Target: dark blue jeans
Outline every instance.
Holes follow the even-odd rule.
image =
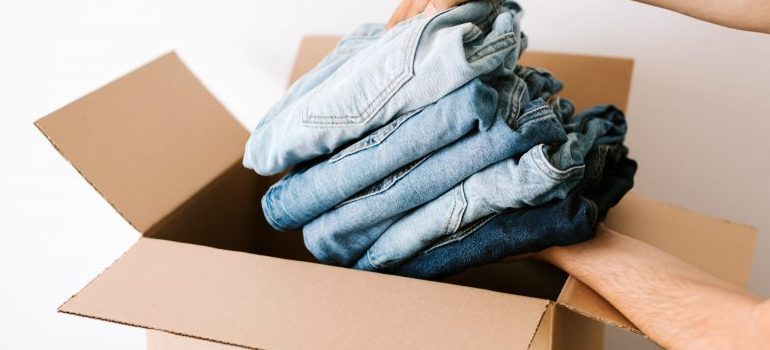
[[[414,258],[394,270],[394,274],[424,279],[440,279],[469,268],[496,262],[510,256],[539,251],[552,246],[563,246],[583,242],[593,237],[597,226],[605,217],[609,209],[618,203],[633,186],[633,178],[637,168],[636,162],[626,157],[627,149],[621,145],[600,145],[593,148],[586,160],[586,174],[580,185],[565,199],[550,202],[544,205],[523,210],[514,210],[479,221],[463,230],[438,242]]]

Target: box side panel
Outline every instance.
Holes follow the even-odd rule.
[[[748,283],[756,236],[756,230],[750,227],[710,217],[680,208],[655,201],[635,193],[629,193],[618,206],[611,210],[604,224],[609,228],[653,245],[723,280],[745,288]],[[570,277],[557,301],[575,312],[639,333],[638,329],[604,299],[584,284]]]
[[[564,89],[560,95],[571,100],[575,105],[577,111],[596,105],[605,104],[612,104],[624,110],[627,106],[633,68],[633,63],[632,59],[541,52],[533,51],[526,51],[520,62],[525,65],[544,68],[553,73],[555,77],[564,82]]]
[[[215,342],[176,335],[160,331],[148,330],[147,333],[147,349],[150,350],[238,350],[249,349],[242,347],[222,344]]]
[[[560,304],[574,312],[594,320],[618,327],[636,333],[641,334],[637,327],[607,301],[593,290],[575,278],[570,276],[567,280],[558,299]]]
[[[313,261],[312,255],[305,249],[301,231],[281,232],[272,229],[263,217],[260,201],[261,196],[277,177],[262,177],[243,167],[239,160],[214,181],[196,194],[170,215],[149,230],[145,236],[155,238],[231,250],[305,261]]]
[[[479,347],[493,349],[527,349],[549,301],[470,288],[235,252],[142,237],[138,243],[119,260],[60,308],[63,312],[244,347],[264,349],[320,349],[402,348],[413,349],[436,348],[463,349]]]
[[[685,209],[655,201],[638,194],[630,193],[618,206],[611,211],[604,224],[609,228],[653,245],[723,280],[745,288],[748,284],[756,237],[756,229],[746,226],[696,213]]]
[[[557,305],[550,302],[539,325],[530,345],[529,350],[551,350],[553,341],[552,337],[553,333],[554,311]]]
[[[572,312],[560,306],[556,306],[554,309],[553,323],[552,350],[572,350],[576,349],[585,350],[603,350],[604,325],[600,322],[595,321]]]
[[[206,89],[185,66],[175,54],[167,54],[37,121],[36,124],[63,156],[139,231],[144,232],[241,158],[248,133]]]

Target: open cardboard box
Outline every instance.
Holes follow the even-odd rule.
[[[98,192],[141,234],[137,244],[58,309],[62,312],[149,329],[148,344],[151,349],[336,349],[391,348],[600,349],[604,324],[611,324],[638,333],[634,325],[588,287],[547,264],[530,261],[500,263],[464,272],[438,283],[316,264],[303,245],[300,232],[275,232],[264,222],[258,199],[275,178],[260,177],[241,167],[241,156],[248,133],[198,81],[175,54],[168,54],[39,120],[36,125]],[[701,215],[630,193],[610,214],[605,223],[610,228],[651,243],[727,281],[746,287],[756,233],[754,229]],[[523,63],[548,68],[566,83],[563,95],[573,100],[578,109],[603,102],[626,107],[633,62],[625,59],[528,52],[523,58]],[[291,81],[313,67],[335,45],[336,37],[309,37],[303,40]]]

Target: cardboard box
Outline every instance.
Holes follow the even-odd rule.
[[[547,264],[530,261],[495,264],[467,271],[439,283],[315,264],[303,245],[300,232],[274,232],[263,220],[258,199],[275,178],[260,177],[240,166],[242,153],[248,133],[198,81],[175,54],[168,54],[36,122],[38,127],[96,190],[141,234],[136,244],[114,263],[59,308],[60,312],[149,329],[148,344],[151,349],[336,349],[384,348],[593,349],[601,347],[603,323],[638,332],[632,323],[589,288]],[[754,229],[666,205],[631,192],[610,214],[605,223],[610,228],[651,243],[727,281],[743,286],[747,284],[756,233]],[[624,59],[529,52],[523,59],[526,64],[546,67],[566,82],[565,96],[572,99],[579,109],[596,103],[613,103],[625,109],[631,80],[632,60]],[[299,77],[331,50],[337,37],[309,37],[303,41],[291,79]]]

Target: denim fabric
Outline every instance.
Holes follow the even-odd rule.
[[[423,204],[441,195],[471,175],[490,165],[511,157],[519,157],[536,145],[543,143],[561,143],[566,141],[566,135],[557,117],[543,101],[539,99],[526,104],[523,114],[497,113],[500,117],[486,131],[475,131],[463,138],[427,156],[415,161],[315,219],[304,227],[304,237],[306,246],[316,258],[325,263],[349,266],[356,262],[377,238],[376,234],[361,234],[375,224]],[[503,120],[511,117],[516,117],[507,123]]]
[[[475,129],[487,130],[496,116],[495,104],[504,107],[512,103],[521,104],[518,100],[512,101],[508,99],[528,99],[552,96],[562,88],[562,83],[543,70],[519,67],[515,71],[521,81],[511,81],[508,69],[502,67],[483,77],[476,79],[423,109],[404,114],[367,136],[337,153],[327,161],[321,162],[311,167],[296,169],[271,187],[262,198],[262,207],[268,222],[278,230],[297,229],[341,202],[406,165],[460,138]],[[551,104],[560,119],[571,114],[574,109],[569,101],[554,99]],[[527,87],[526,91],[519,91],[520,86],[523,82]],[[514,63],[517,57],[512,56],[506,60]],[[511,83],[513,94],[507,93],[505,89],[511,89]],[[514,115],[519,108],[514,106]]]
[[[357,51],[351,55],[343,50],[343,56],[330,58],[308,77],[271,111],[255,129],[247,143],[243,164],[263,175],[276,174],[293,165],[328,154],[386,124],[396,116],[425,107],[475,78],[499,68],[510,55],[518,56],[523,42],[519,26],[520,7],[514,1],[473,1],[427,18],[417,18],[387,31],[370,27],[363,32],[380,36],[371,42],[352,44]]]
[[[262,207],[268,222],[275,228],[281,230],[297,229],[341,202],[406,165],[462,137],[473,129],[488,130],[495,118],[497,97],[496,90],[476,79],[424,109],[402,115],[395,120],[339,152],[329,159],[313,166],[295,170],[272,186],[262,198]]]
[[[593,148],[586,160],[586,173],[580,185],[565,199],[552,201],[537,207],[509,211],[480,221],[438,242],[421,254],[403,264],[392,272],[399,275],[424,279],[440,279],[469,268],[499,261],[509,256],[539,251],[552,246],[560,246],[580,243],[593,237],[598,223],[603,220],[610,208],[617,204],[633,185],[633,178],[636,171],[636,163],[625,156],[626,150],[623,146],[600,145]]]
[[[567,141],[559,145],[538,145],[526,153],[519,159],[512,158],[493,165],[473,175],[448,192],[417,209],[385,230],[353,268],[368,270],[381,270],[400,265],[442,237],[456,233],[460,229],[488,216],[502,212],[507,209],[537,206],[555,199],[564,199],[583,177],[585,158],[593,146],[625,135],[626,125],[622,112],[612,107],[598,107],[589,109],[577,116],[566,125],[574,132],[567,135]]]

